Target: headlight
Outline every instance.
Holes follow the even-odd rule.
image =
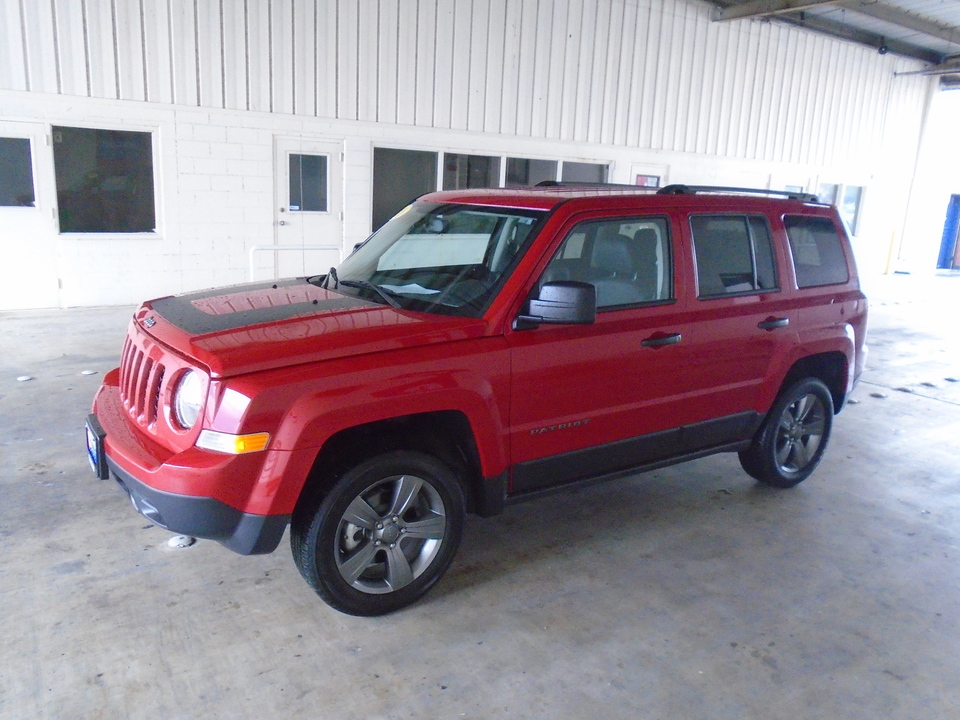
[[[199,418],[203,399],[202,394],[202,383],[199,373],[190,369],[181,378],[177,386],[174,398],[174,408],[177,421],[185,430],[193,427]]]

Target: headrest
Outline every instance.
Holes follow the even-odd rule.
[[[614,235],[598,239],[593,250],[593,266],[603,273],[610,274],[632,274],[634,270],[630,247],[633,241],[628,237],[623,235]]]

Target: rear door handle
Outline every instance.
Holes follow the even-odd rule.
[[[785,327],[789,325],[789,318],[776,318],[772,317],[758,323],[758,328],[765,330],[773,330],[779,328]]]
[[[680,343],[682,337],[680,333],[667,334],[663,333],[655,333],[655,334],[641,342],[641,346],[654,348],[669,345]]]

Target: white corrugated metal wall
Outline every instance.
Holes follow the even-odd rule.
[[[899,106],[921,106],[927,81],[894,76],[897,70],[915,69],[916,63],[779,24],[754,22],[712,23],[706,2],[675,0],[47,0],[0,0],[5,52],[0,68],[0,88],[70,95],[399,124],[794,163],[831,165],[866,160],[882,142],[885,117]]]
[[[155,124],[167,174],[160,177],[162,250],[145,246],[144,252],[171,255],[186,241],[205,239],[218,230],[210,209],[243,202],[247,230],[224,228],[220,252],[231,238],[241,240],[236,252],[219,265],[234,273],[170,280],[173,290],[241,278],[248,246],[271,239],[273,222],[267,189],[274,166],[262,159],[275,134],[315,134],[345,142],[346,246],[353,245],[368,225],[372,145],[469,152],[522,153],[531,157],[583,159],[611,164],[611,180],[631,182],[631,167],[644,163],[668,168],[670,182],[713,182],[739,178],[768,183],[799,181],[814,191],[821,180],[868,186],[862,229],[888,237],[888,226],[900,231],[906,206],[906,179],[912,176],[930,80],[896,73],[919,69],[918,63],[776,23],[710,21],[712,6],[699,0],[0,0],[0,119],[101,126],[107,117],[143,128]],[[248,147],[261,142],[259,194],[224,201],[214,177],[183,201],[184,178],[201,166],[230,168],[216,154],[224,149],[193,127],[223,125],[223,143],[241,135],[235,127],[258,128],[259,135],[243,135]],[[133,300],[132,290],[108,296],[68,295],[71,303]],[[92,254],[93,242],[67,247],[60,236],[61,254],[73,260]],[[205,207],[206,216],[191,225],[191,207]],[[188,147],[204,156],[195,160],[184,155]],[[264,204],[262,219],[249,210]]]

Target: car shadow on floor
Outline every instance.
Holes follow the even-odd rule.
[[[703,560],[722,555],[740,540],[743,524],[780,523],[776,516],[803,490],[778,490],[756,483],[738,469],[735,457],[716,456],[678,466],[555,494],[507,507],[501,515],[485,519],[469,515],[459,553],[444,579],[428,594],[427,602],[537,570],[539,566],[563,564],[580,567],[584,554],[592,556],[591,563],[622,562],[621,554],[636,559],[670,557],[672,561]]]

